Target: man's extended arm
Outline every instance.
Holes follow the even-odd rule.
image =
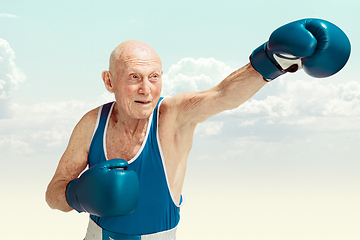
[[[214,87],[205,91],[195,92],[189,92],[180,94],[172,98],[172,100],[178,111],[179,115],[178,119],[182,122],[192,123],[196,124],[202,122],[211,117],[223,111],[236,108],[249,99],[267,83],[259,73],[249,64],[235,71]]]
[[[330,22],[323,20],[310,18],[292,22],[278,28],[271,34],[269,40],[253,51],[250,57],[251,63],[231,74],[217,86],[204,92],[182,94],[176,97],[174,102],[179,106],[178,114],[185,117],[180,120],[194,123],[198,123],[224,110],[235,108],[247,100],[252,96],[265,84],[264,80],[270,81],[288,72],[295,72],[300,69],[304,69],[307,74],[313,77],[320,78],[331,76],[341,70],[345,65],[349,58],[351,49],[350,42],[345,33],[338,27]]]

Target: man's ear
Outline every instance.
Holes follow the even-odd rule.
[[[102,77],[105,87],[110,93],[114,93],[112,81],[112,73],[111,75],[110,71],[103,71],[102,73]]]

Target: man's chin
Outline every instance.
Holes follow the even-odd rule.
[[[137,112],[133,114],[133,118],[140,119],[148,119],[151,115],[153,113],[154,109],[148,109],[150,110],[145,110]]]

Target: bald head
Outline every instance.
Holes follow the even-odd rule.
[[[115,72],[116,66],[126,66],[130,62],[135,60],[140,61],[145,60],[161,64],[160,58],[156,52],[150,46],[143,42],[135,40],[130,40],[122,43],[115,48],[111,54],[109,62],[109,68],[110,72]]]

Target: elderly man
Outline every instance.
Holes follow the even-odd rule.
[[[90,212],[90,219],[86,239],[175,239],[176,228],[180,219],[179,211],[182,201],[182,190],[188,157],[192,145],[193,135],[196,125],[225,110],[234,109],[249,99],[269,81],[289,71],[293,72],[302,67],[307,67],[310,75],[330,75],[340,70],[345,64],[348,57],[331,69],[331,73],[326,72],[328,62],[332,61],[326,56],[327,62],[317,62],[307,66],[302,66],[302,58],[317,54],[324,55],[333,49],[312,49],[321,43],[318,37],[309,38],[309,31],[302,26],[315,25],[324,29],[323,36],[338,29],[329,22],[313,19],[308,19],[285,25],[304,39],[304,46],[294,46],[292,39],[278,44],[286,45],[288,52],[281,50],[281,54],[277,54],[271,47],[272,40],[256,49],[251,56],[251,62],[230,75],[213,88],[199,92],[188,92],[164,99],[160,97],[162,84],[162,64],[160,58],[151,47],[141,41],[127,41],[119,45],[111,54],[109,69],[101,74],[107,90],[114,94],[116,101],[99,107],[86,113],[73,130],[68,146],[62,157],[46,192],[46,200],[51,208],[67,212],[73,210]],[[138,179],[126,181],[125,174],[113,174],[112,169],[122,167],[124,171],[135,171]],[[136,188],[140,189],[138,195],[130,190]],[[83,175],[79,177],[87,166],[91,167]],[[116,203],[114,207],[110,203],[112,197]],[[345,41],[335,45],[347,46]],[[125,192],[120,198],[116,192]],[[284,53],[293,55],[290,60]],[[115,160],[114,166],[112,159],[122,159],[126,161]],[[107,181],[103,186],[96,183]],[[343,55],[349,54],[349,47]],[[286,29],[278,35],[286,34]],[[299,51],[304,54],[295,54]],[[104,191],[106,196],[101,196]]]

